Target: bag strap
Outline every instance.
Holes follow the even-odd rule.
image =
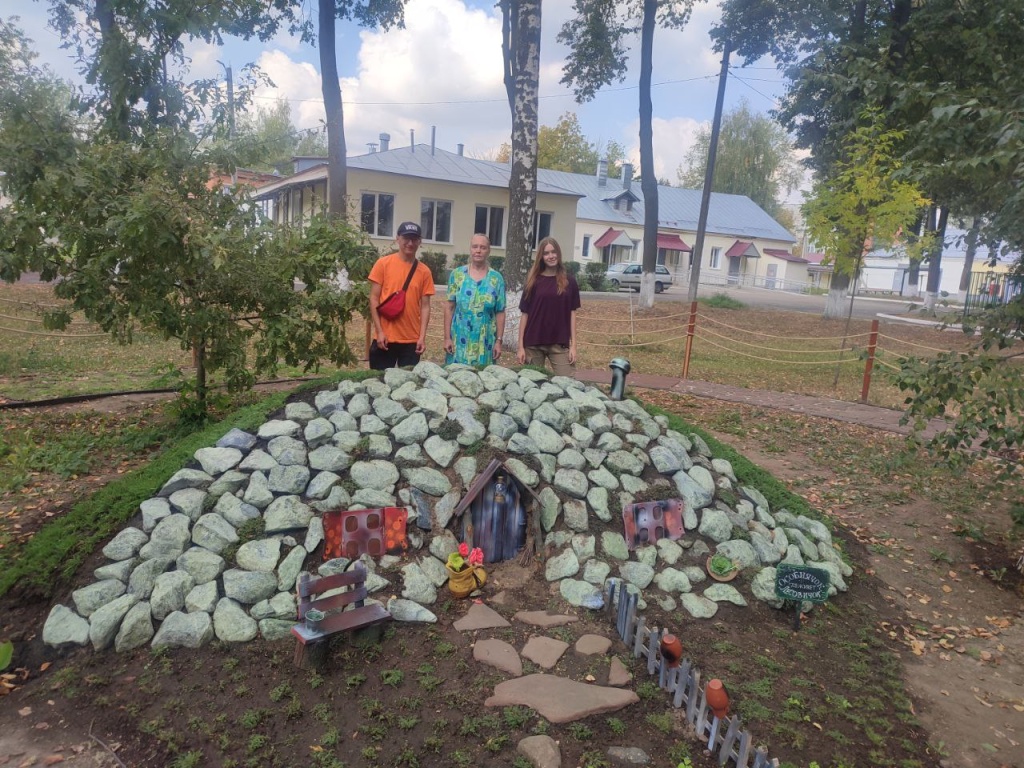
[[[409,272],[401,290],[404,292],[408,290],[408,287],[418,267],[419,262],[415,257],[414,259]]]

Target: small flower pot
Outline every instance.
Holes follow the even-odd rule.
[[[474,591],[484,585],[487,577],[484,569],[478,566],[474,567],[470,566],[465,567],[461,570],[457,571],[446,565],[446,569],[449,575],[448,586],[453,596],[459,599],[467,597]]]
[[[305,624],[308,629],[312,631],[319,631],[320,625],[326,615],[324,612],[318,609],[311,609],[306,611],[304,618]]]
[[[736,578],[740,571],[735,562],[730,561],[733,566],[732,570],[725,573],[716,573],[712,566],[712,561],[716,555],[713,555],[706,560],[706,571],[713,580],[721,582],[727,582]]]

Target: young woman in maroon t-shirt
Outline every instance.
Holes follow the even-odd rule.
[[[548,237],[540,240],[534,262],[529,272],[519,307],[522,314],[519,327],[517,359],[521,364],[526,363],[543,367],[547,359],[556,375],[574,376],[577,356],[576,335],[576,312],[581,306],[578,284],[565,268],[560,247],[554,238]]]

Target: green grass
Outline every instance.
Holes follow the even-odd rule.
[[[746,309],[746,304],[725,293],[720,292],[708,297],[698,299],[698,303],[710,307],[722,309]]]

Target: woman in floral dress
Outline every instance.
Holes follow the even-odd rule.
[[[445,309],[445,339],[446,363],[459,363],[481,367],[497,362],[501,355],[505,320],[505,285],[502,275],[489,267],[490,242],[486,235],[476,233],[471,240],[469,264],[454,270],[449,278],[447,292],[448,303]]]

